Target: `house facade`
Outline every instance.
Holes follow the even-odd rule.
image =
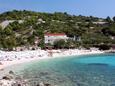
[[[65,42],[68,38],[66,34],[64,33],[47,33],[44,35],[44,39],[46,40],[44,40],[45,44],[48,44],[49,43],[53,45],[55,41],[61,40],[65,40]]]

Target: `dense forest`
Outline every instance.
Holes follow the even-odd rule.
[[[86,47],[98,46],[102,44],[106,45],[110,45],[115,43],[115,17],[112,18],[112,20],[109,16],[106,18],[101,18],[90,16],[86,16],[78,15],[80,16],[72,15],[71,15],[65,12],[65,13],[58,12],[52,13],[43,13],[30,11],[26,11],[26,10],[21,11],[13,10],[15,11],[11,11],[0,14],[0,48],[7,49],[13,49],[14,47],[21,46],[25,46],[34,45],[34,41],[36,37],[39,37],[40,41],[38,45],[40,47],[44,48],[44,33],[48,32],[51,33],[64,33],[68,35],[66,36],[76,36],[80,38],[81,39],[80,41],[76,40],[75,41],[71,40],[67,40],[69,41],[66,43],[61,44],[61,46],[66,44],[66,48],[68,46],[69,48],[72,44],[75,47],[81,47],[79,46]]]

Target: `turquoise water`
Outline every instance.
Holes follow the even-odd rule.
[[[58,58],[46,60],[39,61],[35,61],[30,63],[26,63],[24,66],[24,69],[23,69],[17,72],[20,72],[20,75],[22,75],[24,79],[29,79],[30,81],[31,86],[35,86],[32,84],[36,82],[40,82],[42,81],[47,82],[53,84],[57,86],[115,86],[115,54],[105,54],[101,55],[95,55],[77,56],[65,58]]]

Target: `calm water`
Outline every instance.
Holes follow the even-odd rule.
[[[115,86],[115,54],[105,54],[103,55],[94,55],[80,56],[76,56],[68,58],[60,58],[45,60],[40,61],[36,61],[29,63],[25,64],[23,68],[19,71],[17,72],[19,73],[24,77],[22,78],[28,79],[32,82],[29,83],[34,83],[35,81],[40,82],[42,81],[47,82],[53,84],[57,86]]]

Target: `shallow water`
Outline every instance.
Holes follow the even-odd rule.
[[[47,82],[53,84],[57,86],[115,86],[115,54],[104,54],[102,55],[92,55],[80,56],[76,56],[65,58],[59,58],[43,60],[39,61],[35,61],[30,63],[23,64],[21,65],[13,66],[12,69],[15,68],[15,71],[22,76],[23,76],[24,80],[25,79],[31,80],[30,81],[31,86],[35,86],[32,84],[36,82],[40,82],[42,81]]]

